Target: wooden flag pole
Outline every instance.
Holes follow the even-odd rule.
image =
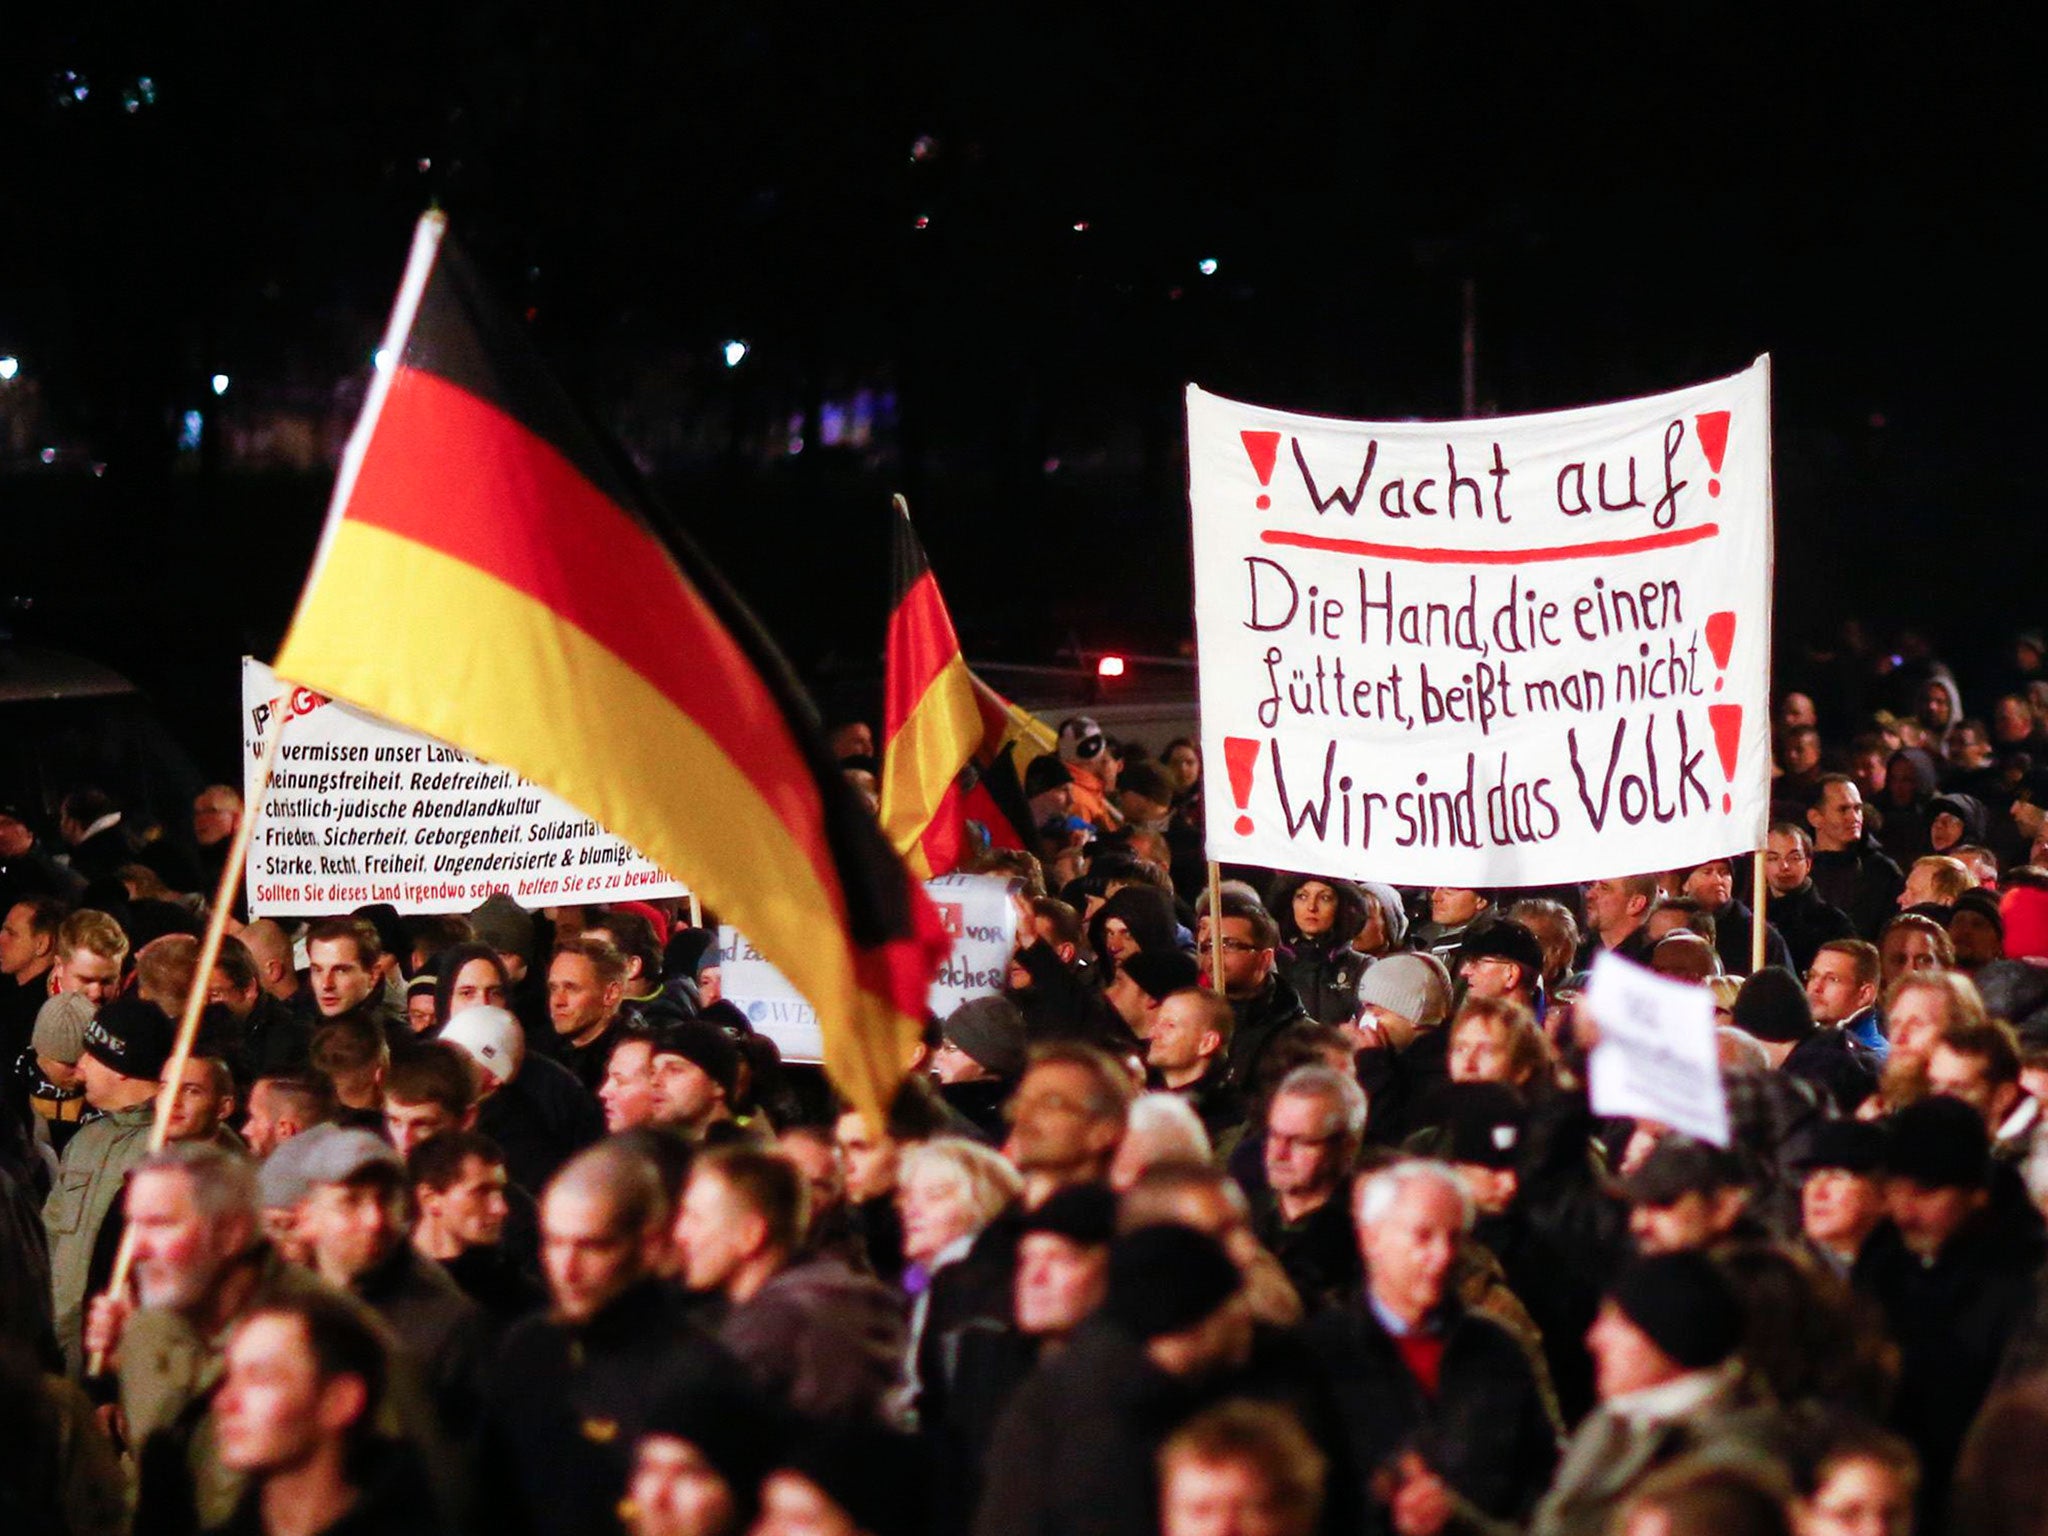
[[[1212,859],[1207,866],[1208,910],[1210,925],[1210,967],[1212,988],[1219,996],[1224,995],[1222,917],[1220,906],[1221,884],[1220,865]]]
[[[687,896],[690,926],[695,929],[701,929],[703,925],[701,901],[696,892],[692,889]]]
[[[165,1146],[178,1085],[191,1055],[208,996],[209,981],[220,951],[228,919],[239,890],[254,827],[272,773],[292,695],[289,689],[273,703],[259,755],[256,777],[222,872],[173,1047],[163,1071],[162,1082],[170,1091],[159,1091],[147,1148],[152,1156]],[[125,1225],[106,1293],[120,1296],[126,1289],[132,1262],[136,1229]],[[104,1358],[97,1350],[88,1361],[86,1375],[95,1377],[104,1369]]]

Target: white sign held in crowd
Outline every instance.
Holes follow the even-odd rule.
[[[1712,994],[1702,987],[1668,979],[1603,950],[1595,959],[1584,1003],[1600,1034],[1587,1066],[1590,1101],[1594,1114],[1651,1120],[1724,1148],[1730,1139],[1727,1104],[1719,1066]]]
[[[270,783],[256,817],[244,879],[250,915],[321,913],[385,901],[407,914],[468,912],[494,892],[506,891],[527,908],[683,895],[687,888],[558,797],[513,773],[306,689],[293,688],[282,699],[289,711]],[[244,793],[252,792],[262,735],[282,688],[267,665],[243,658]]]
[[[1000,991],[1007,981],[1009,959],[1015,944],[1017,915],[1011,896],[1016,882],[999,876],[954,874],[924,883],[953,945],[951,955],[933,981],[927,1008],[942,1019],[968,999]],[[774,1039],[785,1060],[812,1062],[822,1060],[822,1043],[815,1010],[783,975],[732,927],[723,927],[719,932],[720,994],[745,1012],[755,1031]]]
[[[1675,867],[1760,846],[1768,811],[1768,681],[1772,543],[1768,358],[1739,375],[1670,394],[1551,414],[1455,422],[1366,423],[1294,415],[1187,391],[1203,746],[1208,772],[1208,852],[1216,860],[1421,885],[1524,886]]]

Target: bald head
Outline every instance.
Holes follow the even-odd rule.
[[[238,936],[251,955],[264,991],[281,998],[290,996],[296,989],[296,977],[291,940],[279,923],[269,919],[258,919],[242,929]]]

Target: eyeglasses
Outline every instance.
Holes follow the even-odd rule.
[[[1073,749],[1074,757],[1081,760],[1091,759],[1101,754],[1106,746],[1106,739],[1098,733],[1083,738],[1076,743]]]
[[[1220,941],[1220,948],[1228,953],[1241,954],[1258,952],[1260,946],[1252,942],[1239,939],[1227,938]]]

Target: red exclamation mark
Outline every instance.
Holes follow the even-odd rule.
[[[1725,777],[1731,782],[1736,768],[1743,714],[1743,707],[1739,705],[1715,704],[1708,706],[1709,718]],[[1724,792],[1723,801],[1724,814],[1732,810],[1732,796]]]
[[[1242,430],[1241,439],[1262,487],[1268,486],[1276,462],[1278,445],[1281,434],[1277,431]],[[1255,505],[1260,510],[1267,510],[1271,504],[1271,497],[1263,492],[1257,497]]]
[[[1260,743],[1256,739],[1225,737],[1226,766],[1233,799],[1240,812],[1234,824],[1234,830],[1239,836],[1249,835],[1255,828],[1250,816],[1241,813],[1247,808]]]
[[[1731,413],[1726,410],[1698,414],[1695,419],[1697,437],[1714,476],[1718,477],[1721,471],[1725,454],[1730,424]],[[1718,497],[1721,489],[1719,478],[1709,478],[1708,491],[1710,497]]]
[[[1729,661],[1736,624],[1736,614],[1731,611],[1719,611],[1708,615],[1705,625],[1705,635],[1717,668],[1725,671]],[[1714,692],[1723,692],[1724,679],[1718,675],[1714,682]]]

